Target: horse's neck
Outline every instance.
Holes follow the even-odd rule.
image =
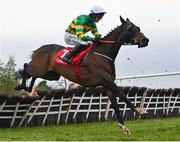
[[[115,59],[118,53],[121,46],[121,39],[122,41],[121,34],[122,36],[121,31],[121,27],[122,26],[118,27],[106,36],[105,35],[104,40],[111,40],[115,42],[116,43],[101,43],[97,48],[96,52],[103,54],[109,57],[114,61],[115,61]]]

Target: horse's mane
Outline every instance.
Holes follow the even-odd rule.
[[[118,26],[116,27],[110,31],[109,32],[108,34],[103,37],[104,38],[109,38],[111,35],[112,37],[112,35],[116,30],[117,32],[117,28],[118,29],[122,26]]]

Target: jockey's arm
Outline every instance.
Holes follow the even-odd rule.
[[[96,38],[100,38],[101,36],[101,35],[98,31],[96,24],[94,24],[93,23],[91,32],[95,37]]]

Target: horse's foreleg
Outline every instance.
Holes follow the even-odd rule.
[[[147,113],[148,112],[145,112],[143,108],[139,108],[134,106],[134,104],[132,104],[130,100],[126,97],[125,93],[121,91],[113,81],[109,79],[110,80],[106,79],[103,79],[102,83],[104,87],[105,87],[111,90],[115,96],[115,97],[119,97],[120,99],[126,103],[127,103],[128,108],[129,107],[139,115],[143,115]]]
[[[130,134],[130,131],[126,128],[124,124],[124,120],[121,114],[120,113],[116,98],[117,97],[118,97],[123,101],[127,103],[127,104],[132,110],[141,115],[145,114],[143,109],[140,109],[134,106],[135,105],[131,103],[126,96],[124,92],[121,91],[113,81],[114,80],[108,79],[102,79],[101,82],[102,80],[101,84],[102,82],[103,87],[109,89],[110,92],[112,92],[112,94],[108,94],[109,97],[113,108],[114,110],[120,125],[120,126],[125,134]]]
[[[120,112],[117,101],[116,97],[114,96],[111,90],[107,89],[104,90],[104,91],[109,98],[113,109],[114,109],[117,119],[119,123],[119,127],[122,129],[123,133],[128,134],[130,134],[130,132],[127,128],[126,126],[125,128],[124,120],[121,113]]]
[[[118,88],[119,90],[119,94],[117,95],[121,98],[119,99],[123,99],[121,100],[124,101],[127,105],[130,109],[131,107],[131,111],[132,110],[137,113],[137,114],[141,116],[147,114],[147,112],[142,108],[141,108],[134,106],[135,105],[131,103],[124,92]]]
[[[121,113],[120,112],[117,101],[116,97],[113,95],[110,97],[109,98],[110,100],[113,108],[115,112],[117,118],[119,122],[119,127],[122,128],[123,133],[127,134],[131,134],[127,127],[126,127],[124,123],[124,119]]]
[[[134,104],[132,104],[126,96],[124,92],[121,91],[113,81],[109,80],[104,80],[103,82],[103,86],[104,86],[112,91],[116,97],[118,97],[123,101],[128,104],[126,105],[129,107],[134,111],[135,111],[135,107]]]

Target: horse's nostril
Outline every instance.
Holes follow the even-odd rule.
[[[145,44],[148,44],[149,40],[148,38],[145,38],[141,41]]]

